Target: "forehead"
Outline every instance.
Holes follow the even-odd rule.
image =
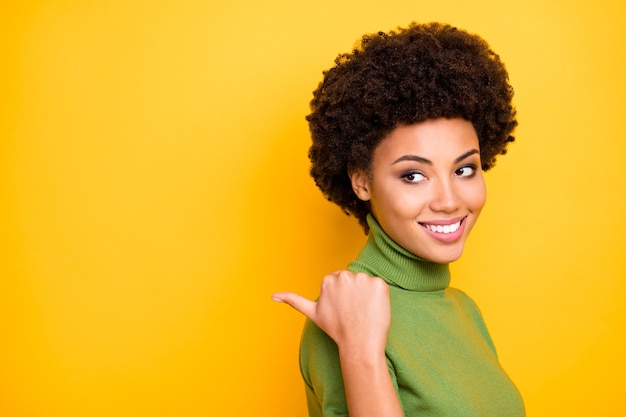
[[[439,118],[414,124],[398,127],[382,140],[375,150],[374,155],[374,161],[382,159],[388,159],[408,154],[416,155],[430,159],[454,159],[467,150],[479,148],[478,138],[472,123],[464,119],[458,118],[451,119]]]

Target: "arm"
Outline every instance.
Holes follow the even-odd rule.
[[[390,310],[388,288],[386,283],[379,278],[372,278],[363,273],[354,274],[348,271],[337,271],[325,277],[318,302],[314,302],[293,293],[277,293],[272,296],[274,300],[286,303],[307,316],[333,339],[338,346],[348,408],[351,417],[403,417],[403,412],[388,370],[385,355],[385,347],[390,320]]]

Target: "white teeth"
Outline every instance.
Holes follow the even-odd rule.
[[[441,233],[446,234],[455,232],[460,226],[461,222],[462,221],[458,221],[458,222],[448,225],[434,225],[424,224],[424,227],[433,232]]]

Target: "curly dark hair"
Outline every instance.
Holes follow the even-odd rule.
[[[512,104],[513,90],[509,83],[507,72],[499,57],[482,38],[446,24],[436,23],[420,24],[412,23],[406,28],[399,28],[395,31],[364,35],[351,53],[341,54],[336,58],[334,67],[325,72],[310,104],[311,112],[307,117],[313,142],[309,150],[311,165],[310,173],[327,199],[337,204],[345,213],[354,215],[368,234],[366,217],[370,210],[369,202],[361,201],[353,192],[348,172],[360,171],[369,172],[374,149],[394,128],[437,118],[462,118],[471,122],[477,132],[483,171],[494,166],[497,155],[506,153],[507,144],[514,141],[512,133],[517,124],[516,112]]]

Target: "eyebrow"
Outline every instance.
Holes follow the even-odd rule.
[[[402,161],[413,161],[431,165],[434,163],[432,161],[426,158],[416,155],[404,155],[393,161],[392,165]],[[457,157],[454,161],[454,163],[458,163],[462,161],[470,156],[474,154],[478,154],[480,152],[476,149],[472,149]]]

